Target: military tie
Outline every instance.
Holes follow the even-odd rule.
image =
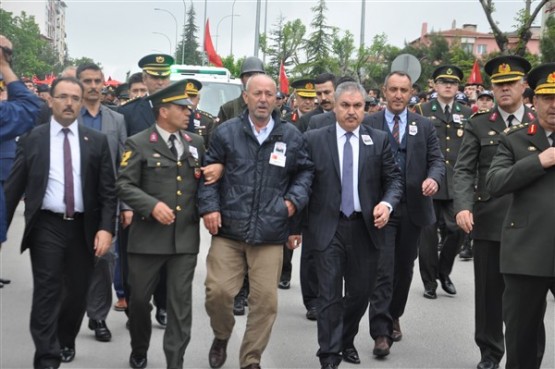
[[[66,207],[65,215],[70,218],[74,217],[75,208],[74,201],[74,187],[73,176],[72,159],[70,143],[68,138],[69,128],[63,128],[62,131],[64,134],[63,152],[64,164],[64,200]]]
[[[555,147],[555,132],[551,133],[549,136],[551,139],[551,147]]]
[[[170,150],[177,160],[178,156],[178,153],[175,144],[175,140],[178,138],[174,135],[176,134],[171,134],[169,138],[170,144]]]
[[[450,112],[449,105],[446,105],[445,108],[444,113],[447,121],[450,121]]]
[[[346,140],[343,149],[343,158],[342,177],[341,206],[341,210],[344,215],[349,216],[354,212],[353,178],[353,154],[352,145],[350,144],[350,140],[353,135],[353,132],[348,132],[344,135]]]
[[[516,117],[512,114],[508,116],[507,119],[508,126],[509,128],[513,126],[513,123],[512,123],[515,118]]]
[[[392,131],[392,134],[394,138],[397,143],[400,143],[399,123],[399,121],[400,119],[398,115],[395,115],[394,118],[394,123]]]

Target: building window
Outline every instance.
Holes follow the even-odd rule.
[[[473,48],[474,44],[470,43],[461,43],[461,48],[467,53],[473,53]]]
[[[487,54],[487,45],[483,44],[478,44],[477,47],[477,54],[479,55],[483,55]]]

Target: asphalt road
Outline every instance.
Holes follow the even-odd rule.
[[[475,368],[479,360],[479,352],[473,341],[474,313],[473,263],[457,260],[451,277],[459,293],[453,297],[438,289],[438,300],[429,300],[422,297],[423,289],[417,266],[406,311],[401,320],[404,337],[402,341],[393,345],[390,355],[383,360],[376,360],[372,355],[373,342],[369,335],[367,315],[363,318],[355,344],[363,362],[359,365],[342,363],[340,368]],[[19,254],[19,245],[23,229],[23,207],[20,205],[8,235],[9,241],[4,244],[0,256],[0,276],[11,279],[12,283],[0,289],[0,368],[31,368],[34,348],[29,331],[29,319],[32,291],[32,279],[28,252]],[[294,252],[294,270],[291,290],[279,290],[279,311],[270,342],[262,358],[262,368],[320,368],[316,355],[317,345],[316,323],[306,320],[299,287],[298,270],[300,252]],[[76,344],[76,358],[71,364],[63,364],[60,368],[128,368],[128,360],[130,352],[129,335],[125,327],[126,318],[124,313],[111,311],[106,322],[114,335],[110,343],[97,342],[85,319]],[[185,353],[185,368],[209,368],[207,356],[213,337],[204,307],[204,281],[206,270],[204,261],[210,242],[210,235],[203,230],[201,241],[201,250],[195,276],[194,288],[192,340]],[[547,339],[547,345],[542,368],[555,368],[554,297],[549,295],[545,320]],[[163,331],[155,321],[148,358],[148,368],[165,368],[165,360],[162,349]],[[238,352],[246,321],[246,317],[237,317],[235,328],[228,347],[228,358],[224,368],[239,368]]]

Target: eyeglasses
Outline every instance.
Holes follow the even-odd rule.
[[[79,96],[73,95],[68,95],[64,94],[60,95],[51,97],[57,100],[65,102],[65,101],[70,100],[70,102],[74,103],[78,103],[81,101],[81,97]]]

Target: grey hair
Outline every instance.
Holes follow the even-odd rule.
[[[384,82],[384,86],[387,86],[389,78],[394,75],[400,76],[403,77],[407,77],[412,86],[412,81],[410,75],[402,71],[393,71],[386,76]]]
[[[336,101],[339,99],[342,94],[347,93],[358,92],[362,95],[363,99],[366,99],[367,94],[363,86],[356,82],[348,81],[347,81],[338,85],[336,88],[334,95]]]

